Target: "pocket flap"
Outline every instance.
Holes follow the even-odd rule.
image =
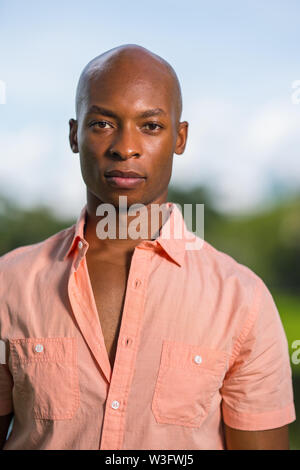
[[[209,370],[212,373],[219,375],[226,369],[226,365],[230,356],[224,351],[212,349],[208,347],[183,343],[175,341],[164,340],[162,351],[161,364],[167,367],[174,367],[178,368],[191,369],[199,372],[203,369]]]
[[[70,337],[56,337],[54,338],[31,338],[11,339],[9,340],[10,346],[10,351],[14,359],[20,364],[31,362],[58,362],[71,365],[75,365],[75,342],[76,338]]]

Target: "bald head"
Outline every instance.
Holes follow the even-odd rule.
[[[128,44],[114,48],[92,59],[84,68],[80,76],[76,92],[76,118],[79,118],[82,106],[85,101],[88,97],[91,81],[95,80],[99,80],[99,86],[101,86],[101,80],[111,77],[114,74],[120,75],[127,81],[130,75],[153,82],[153,86],[156,83],[165,83],[166,88],[172,96],[177,122],[180,120],[182,109],[182,98],[179,80],[174,70],[169,63],[159,56],[140,46],[132,44]]]

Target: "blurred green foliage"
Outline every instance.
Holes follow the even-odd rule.
[[[213,200],[209,191],[202,187],[196,187],[186,190],[170,186],[167,200],[180,204],[183,210],[185,204],[204,204],[205,209],[204,214],[204,236],[205,240],[219,250],[230,255],[239,262],[247,266],[262,278],[270,290],[277,305],[288,340],[290,356],[294,350],[290,347],[294,340],[300,340],[300,196],[285,200],[281,200],[271,207],[262,208],[259,212],[242,216],[224,214],[217,211],[213,204]],[[43,240],[55,233],[75,223],[76,219],[61,220],[47,207],[42,206],[25,209],[2,195],[0,199],[0,256],[17,247],[35,243]],[[292,364],[294,393],[297,416],[300,411],[300,364]],[[300,420],[296,420],[290,427],[290,435],[291,449],[300,449]],[[197,227],[193,226],[188,228],[195,231]]]
[[[21,207],[15,202],[2,195],[0,197],[0,256],[17,247],[36,243],[41,241],[74,223],[74,219],[70,220],[59,220],[48,207],[39,206],[29,209],[25,209]]]

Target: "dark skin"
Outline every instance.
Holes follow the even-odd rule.
[[[288,425],[273,429],[258,431],[244,431],[232,428],[223,423],[226,442],[226,448],[229,450],[289,450],[289,432]]]
[[[178,91],[174,78],[165,65],[141,48],[129,47],[99,61],[93,75],[87,75],[88,87],[84,81],[82,88],[80,107],[77,106],[77,120],[70,119],[70,144],[74,153],[80,153],[81,170],[87,189],[87,218],[85,230],[85,237],[89,244],[86,260],[98,314],[111,367],[114,363],[131,259],[135,248],[142,239],[123,238],[99,240],[96,233],[96,225],[101,218],[96,215],[96,208],[103,202],[112,204],[118,210],[119,195],[127,195],[127,206],[140,202],[146,206],[150,223],[150,207],[152,203],[161,204],[167,201],[168,186],[171,175],[173,154],[183,154],[187,137],[188,122],[179,122]],[[143,183],[137,188],[123,189],[112,187],[105,177],[105,172],[111,169],[136,171],[144,177]],[[149,222],[147,239],[152,238]],[[127,217],[127,227],[134,217]],[[119,220],[117,216],[117,234]]]
[[[188,125],[187,121],[179,122],[180,113],[178,84],[169,69],[150,52],[137,46],[124,46],[114,50],[113,54],[95,63],[93,74],[84,78],[80,102],[77,111],[77,120],[70,119],[70,145],[74,153],[79,153],[83,179],[87,188],[87,220],[85,230],[85,237],[89,245],[86,258],[91,283],[110,362],[112,367],[116,351],[127,280],[132,254],[141,240],[123,239],[111,239],[99,240],[96,234],[96,225],[100,218],[95,215],[97,206],[103,202],[112,204],[118,209],[118,195],[126,195],[128,208],[132,203],[143,203],[149,209],[151,203],[163,204],[167,201],[168,187],[172,170],[173,154],[183,154],[186,145]],[[247,450],[289,450],[288,426],[262,431],[244,431],[230,428],[223,423],[227,450]],[[112,188],[105,178],[104,174],[107,169],[133,170],[145,175],[145,180],[138,188],[124,189]],[[0,417],[0,443],[4,441],[12,415]],[[101,111],[89,113],[89,109],[93,105],[100,107]],[[150,115],[150,111],[159,108],[162,112]],[[147,238],[151,239],[152,235],[149,230]],[[142,116],[148,110],[148,117]]]
[[[178,121],[177,93],[176,84],[165,68],[141,48],[136,48],[132,46],[99,64],[99,72],[88,80],[88,87],[76,120],[70,118],[70,144],[74,153],[80,153],[81,170],[87,189],[87,200],[88,218],[86,226],[86,235],[90,246],[111,251],[113,257],[130,253],[140,241],[131,239],[99,240],[96,235],[96,225],[99,220],[95,215],[97,206],[103,202],[112,203],[117,209],[119,195],[126,195],[128,206],[135,203],[141,203],[148,207],[153,203],[161,204],[167,201],[168,186],[172,170],[173,154],[183,154],[186,144],[188,123]],[[134,189],[118,189],[110,187],[104,175],[106,171],[113,169],[136,171],[146,177],[143,185]],[[150,113],[152,109],[154,114],[143,117],[144,112]],[[95,105],[102,110],[89,110]]]

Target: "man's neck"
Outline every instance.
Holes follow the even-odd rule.
[[[110,217],[105,211],[103,215],[97,215],[97,208],[103,203],[91,193],[87,191],[87,210],[86,221],[84,229],[84,236],[89,244],[89,251],[96,255],[109,254],[114,257],[125,257],[133,252],[136,246],[140,244],[143,240],[152,240],[158,237],[160,231],[168,216],[168,212],[166,207],[167,199],[167,193],[160,198],[142,207],[142,211],[137,211],[135,215],[128,215],[129,206],[126,210],[120,210],[119,207],[111,207]],[[164,207],[164,211],[158,211],[156,216],[154,213],[152,203]],[[140,234],[139,238],[132,237],[135,233]]]

